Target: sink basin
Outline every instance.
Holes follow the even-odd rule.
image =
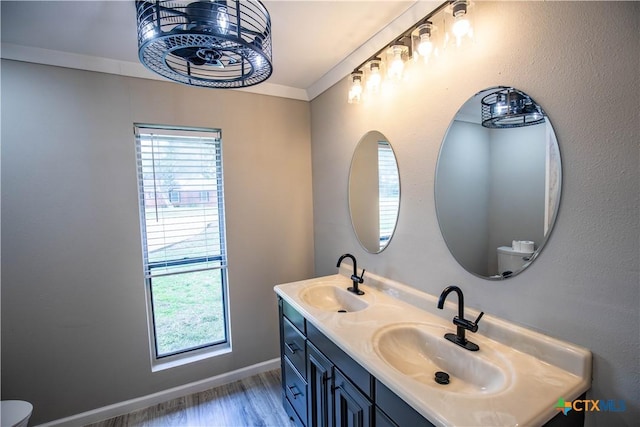
[[[494,394],[506,388],[510,382],[510,370],[504,359],[493,351],[480,345],[480,351],[476,352],[469,351],[445,339],[444,334],[452,330],[435,324],[419,323],[402,323],[383,328],[376,333],[373,340],[375,352],[389,365],[407,377],[431,387],[437,388],[442,391],[466,394]],[[440,371],[449,375],[449,384],[440,384],[435,381],[435,373]]]
[[[354,294],[339,286],[325,284],[311,287],[303,290],[300,297],[304,302],[316,308],[327,311],[336,312],[353,312],[362,310],[368,307],[368,302],[362,299],[362,297]]]

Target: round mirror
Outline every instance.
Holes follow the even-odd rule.
[[[561,160],[557,140],[549,119],[539,105],[528,95],[512,87],[494,87],[476,94],[461,107],[449,126],[440,150],[435,177],[435,199],[438,222],[446,244],[454,257],[467,271],[483,278],[499,280],[511,277],[523,271],[536,259],[551,232],[558,210],[561,188]]]
[[[348,194],[351,219],[356,236],[364,249],[371,253],[379,253],[387,246],[393,235],[396,225],[398,216],[400,196],[400,185],[398,168],[394,152],[387,138],[381,133],[377,131],[370,131],[363,136],[355,149],[350,168]]]

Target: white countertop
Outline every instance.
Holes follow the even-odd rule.
[[[452,389],[429,386],[403,374],[384,361],[374,348],[374,339],[382,328],[401,323],[428,323],[442,328],[443,332],[456,332],[452,320],[457,313],[457,298],[451,294],[444,310],[437,310],[437,297],[421,292],[402,284],[367,272],[362,287],[365,293],[361,298],[370,304],[366,309],[347,313],[338,313],[319,309],[305,302],[300,296],[306,288],[323,284],[336,284],[345,288],[352,284],[349,278],[339,274],[274,286],[273,290],[351,357],[417,411],[437,426],[475,426],[542,425],[559,413],[555,406],[559,398],[573,400],[589,389],[591,384],[591,352],[586,349],[507,322],[486,314],[479,323],[479,332],[473,333],[467,332],[467,339],[481,346],[475,357],[490,358],[495,365],[507,370],[508,384],[496,393],[459,393]],[[474,320],[478,313],[465,307],[465,318]],[[446,342],[462,353],[468,351],[452,343]]]

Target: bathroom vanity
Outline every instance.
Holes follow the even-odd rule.
[[[517,326],[488,315],[479,324],[479,332],[468,336],[481,347],[479,351],[471,352],[445,339],[444,334],[455,330],[452,320],[457,307],[455,301],[447,302],[443,310],[436,310],[437,298],[399,283],[367,273],[362,296],[347,292],[351,280],[341,274],[275,286],[279,304],[283,405],[293,423],[300,426],[490,426],[519,425],[578,426],[584,423],[583,412],[569,411],[566,416],[556,408],[559,398],[569,401],[579,398],[589,389],[591,380],[591,353],[585,349]],[[450,379],[447,384],[436,383],[434,374],[444,371]],[[470,317],[478,314],[469,309]]]

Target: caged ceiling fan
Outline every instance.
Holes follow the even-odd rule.
[[[194,86],[216,88],[238,88],[256,85],[268,79],[272,73],[271,19],[268,12],[260,0],[165,1],[152,1],[136,0],[139,59],[148,69],[170,80]]]

